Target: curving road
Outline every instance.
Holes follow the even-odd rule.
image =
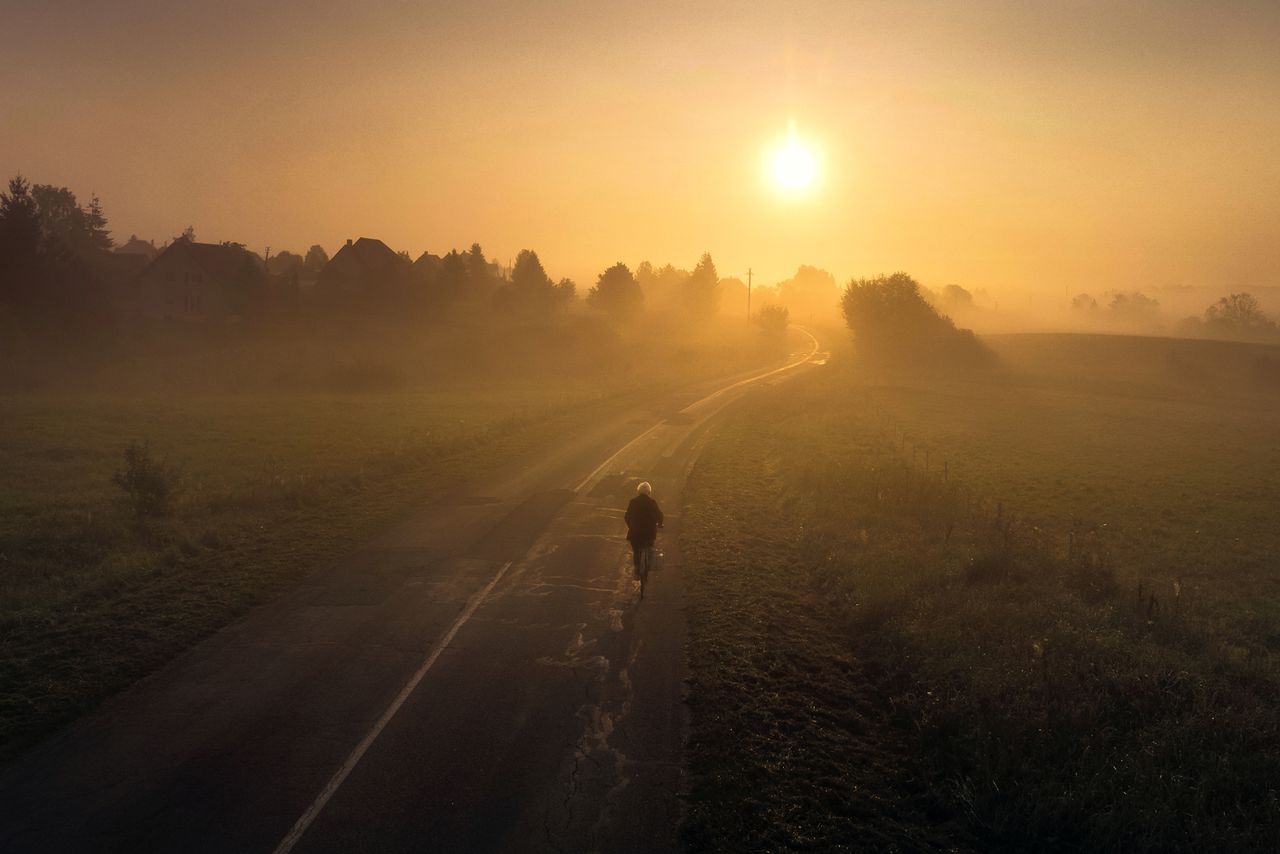
[[[681,487],[717,414],[757,384],[783,380],[817,361],[818,341],[806,331],[811,346],[778,368],[662,401],[662,414],[625,412],[589,425],[535,458],[424,508],[377,540],[318,571],[294,591],[221,631],[51,740],[0,770],[0,851],[152,851],[356,852],[363,851],[658,851],[675,849],[683,778],[685,631],[677,537]],[[620,515],[638,479],[649,479],[668,512],[665,567],[653,577],[645,602],[638,604]]]

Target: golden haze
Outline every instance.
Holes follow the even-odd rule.
[[[303,251],[315,241],[334,251],[347,237],[374,235],[411,254],[479,242],[498,260],[534,247],[553,273],[586,281],[615,260],[693,263],[704,249],[712,251],[723,276],[752,269],[763,282],[785,278],[803,261],[847,276],[906,268],[926,283],[1044,294],[1173,284],[1260,285],[1280,279],[1280,142],[1278,12],[1270,4],[1076,4],[1057,10],[1034,4],[645,4],[475,5],[290,3],[175,9],[157,4],[20,3],[5,12],[13,34],[2,70],[0,160],[8,172],[102,196],[115,235],[167,239],[193,223],[200,238]],[[759,153],[794,118],[823,149],[823,175],[804,204],[785,204],[760,176]]]

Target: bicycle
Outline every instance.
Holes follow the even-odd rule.
[[[650,545],[640,550],[640,559],[637,569],[637,573],[640,585],[639,599],[644,599],[649,574],[656,559],[656,546]]]
[[[640,580],[640,598],[644,599],[644,590],[649,583],[649,572],[658,561],[658,541],[656,537],[653,542],[640,549],[640,565],[636,567],[636,575]],[[663,527],[659,525],[659,529]]]

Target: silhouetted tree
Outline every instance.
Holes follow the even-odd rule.
[[[619,319],[636,314],[643,307],[644,295],[635,277],[624,263],[619,262],[599,274],[596,285],[588,291],[587,300],[592,307],[602,310]]]
[[[1219,322],[1238,327],[1245,328],[1273,325],[1262,311],[1257,299],[1248,293],[1237,293],[1220,299],[1205,311],[1205,318],[1208,323]]]
[[[827,271],[810,265],[801,265],[793,277],[778,284],[778,300],[803,319],[815,314],[827,315],[835,309],[840,300],[840,292],[833,275]]]
[[[434,292],[442,303],[451,304],[461,299],[467,294],[470,275],[468,269],[467,257],[455,250],[451,250],[441,260],[441,265],[439,273],[434,283]]]
[[[1237,293],[1220,299],[1215,303],[1207,308],[1204,314],[1204,330],[1211,335],[1233,339],[1260,341],[1272,340],[1277,334],[1277,324],[1266,316],[1256,298],[1248,293]]]
[[[693,271],[685,281],[682,288],[682,298],[686,311],[691,318],[705,320],[714,316],[719,309],[720,297],[719,278],[713,261],[709,253],[704,253]]]
[[[283,250],[273,255],[267,262],[268,271],[277,275],[294,275],[304,268],[304,257],[287,250]]]
[[[643,290],[656,277],[656,273],[652,264],[647,260],[642,262],[637,266],[634,277]]]
[[[753,320],[765,335],[774,339],[780,339],[784,334],[789,323],[790,313],[786,307],[774,304],[765,306],[755,313]]]
[[[6,256],[0,276],[8,280],[0,287],[6,301],[58,318],[88,321],[102,318],[111,301],[101,273],[108,268],[112,243],[100,201],[95,197],[87,207],[81,207],[71,189],[49,185],[29,185],[20,175],[11,181],[2,205],[5,235],[1,252]]]
[[[466,256],[466,265],[469,281],[469,285],[476,293],[481,294],[487,293],[492,287],[489,263],[485,256],[479,243],[473,243]]]
[[[949,318],[938,313],[923,297],[919,284],[906,273],[900,272],[892,275],[851,280],[842,297],[842,307],[846,322],[852,331],[859,356],[872,362],[890,365],[920,366],[973,365],[990,363],[993,357],[969,330],[958,330]]]
[[[510,284],[498,290],[494,295],[495,305],[514,312],[529,315],[548,315],[559,306],[572,299],[574,292],[573,282],[562,280],[557,286],[547,274],[536,252],[525,248],[518,254],[512,269]]]
[[[971,292],[963,287],[953,284],[948,284],[941,290],[940,301],[944,310],[962,313],[973,310],[975,306],[974,298]]]
[[[99,199],[95,195],[87,207],[81,207],[74,193],[68,188],[49,185],[32,185],[31,196],[35,200],[41,225],[43,251],[56,263],[68,264],[72,257],[85,261],[111,249],[114,244],[107,229],[107,221]]]
[[[649,261],[644,261],[636,268],[635,277],[645,295],[646,305],[651,306],[673,304],[680,295],[682,286],[689,276],[689,272],[675,267],[669,263],[657,269]]]
[[[308,249],[304,258],[304,265],[307,270],[311,272],[316,273],[328,263],[329,257],[325,250],[319,244],[315,244]]]
[[[520,251],[513,266],[511,279],[512,285],[518,289],[529,291],[535,291],[549,287],[552,283],[535,251],[526,249]]]
[[[1115,293],[1108,306],[1108,312],[1114,319],[1130,324],[1152,325],[1159,320],[1159,304],[1157,300],[1146,296],[1140,292],[1131,293]]]
[[[1071,309],[1078,312],[1092,313],[1098,311],[1098,303],[1092,296],[1086,293],[1081,293],[1072,298]]]
[[[20,174],[9,180],[7,193],[0,193],[0,301],[13,305],[29,305],[34,299],[41,275],[40,250],[41,228],[36,202],[31,196],[29,184]]]

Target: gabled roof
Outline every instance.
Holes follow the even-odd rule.
[[[362,237],[341,248],[330,263],[337,261],[342,255],[350,255],[353,260],[370,273],[383,273],[397,269],[406,264],[405,260],[380,240],[366,237]]]
[[[118,254],[135,254],[142,255],[150,259],[156,257],[159,253],[156,247],[150,242],[139,239],[135,234],[126,242],[115,247],[113,251]]]
[[[188,259],[203,270],[211,279],[224,281],[237,278],[244,273],[247,261],[251,262],[253,255],[241,247],[220,244],[198,243],[185,240],[176,240],[165,249],[157,258],[155,263],[168,256],[175,254]]]
[[[424,251],[412,265],[418,269],[438,269],[442,264],[442,257]]]

